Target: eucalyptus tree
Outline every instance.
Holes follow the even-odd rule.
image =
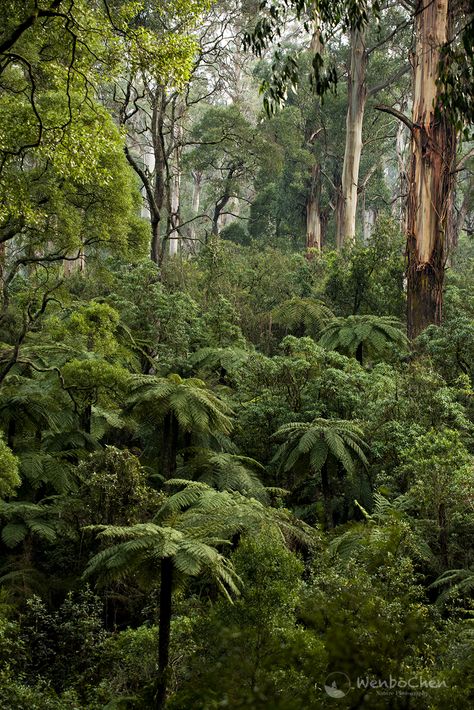
[[[195,144],[192,134],[193,114],[199,115],[201,104],[208,106],[210,102],[222,100],[226,81],[224,77],[231,65],[231,47],[235,50],[237,32],[234,27],[239,14],[236,3],[227,4],[225,9],[218,3],[210,5],[202,0],[190,3],[171,2],[165,6],[148,1],[139,17],[140,26],[152,33],[158,46],[168,46],[177,55],[171,69],[162,61],[154,62],[143,52],[135,52],[132,45],[121,78],[114,84],[113,103],[119,122],[125,129],[127,136],[125,152],[129,163],[139,178],[144,198],[143,214],[149,220],[151,229],[151,259],[161,265],[167,254],[175,255],[185,239],[197,240],[195,226],[201,217],[199,210],[203,177],[199,169],[193,170],[193,206],[191,211],[187,210],[183,200],[187,187],[183,168],[188,147]]]
[[[356,461],[367,467],[368,463],[365,452],[367,445],[364,440],[362,430],[356,422],[346,420],[317,418],[310,422],[294,422],[284,425],[274,434],[274,438],[283,441],[275,456],[275,461],[280,461],[284,471],[289,471],[296,468],[320,477],[324,512],[324,522],[327,530],[334,526],[331,497],[331,475],[335,475],[339,465],[350,475],[354,473]]]
[[[413,12],[414,31],[413,66],[413,84],[414,88],[411,119],[399,111],[382,106],[381,110],[391,113],[409,128],[411,136],[411,158],[406,227],[408,263],[407,269],[408,335],[413,339],[428,325],[441,323],[443,307],[444,274],[449,248],[453,244],[454,222],[454,193],[456,166],[457,135],[460,127],[456,120],[456,109],[453,116],[452,90],[449,85],[449,58],[456,55],[456,33],[466,16],[463,8],[448,0],[418,0],[407,4]],[[465,108],[470,100],[467,95],[460,101]],[[467,64],[472,63],[472,52],[466,55]],[[461,105],[457,113],[464,111]]]
[[[211,226],[212,235],[217,236],[228,219],[245,217],[240,212],[243,206],[249,203],[250,191],[259,171],[270,165],[270,147],[266,145],[257,126],[247,118],[237,105],[209,107],[194,127],[192,134],[195,147],[188,154],[188,162],[192,169],[199,172],[207,183],[208,205],[208,216]]]
[[[379,22],[377,33],[369,32],[369,27],[359,27],[353,24],[350,29],[350,60],[348,68],[346,128],[344,158],[340,190],[336,211],[336,242],[339,247],[354,244],[356,233],[356,221],[358,198],[362,187],[359,174],[364,143],[363,129],[365,112],[371,99],[388,87],[394,87],[402,76],[408,72],[409,65],[404,56],[399,55],[405,50],[402,31],[408,25],[407,14],[403,9],[396,11],[381,7]],[[383,53],[390,58],[384,72],[385,76],[371,77],[371,64],[376,63],[379,70],[381,65],[377,60],[377,53]]]

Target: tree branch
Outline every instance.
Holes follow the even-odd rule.
[[[414,123],[404,114],[400,111],[392,107],[385,105],[376,105],[374,108],[379,111],[384,112],[396,118],[407,126],[412,133],[418,125]]]

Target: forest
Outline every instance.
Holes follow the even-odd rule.
[[[470,710],[474,705],[474,10],[472,0],[0,0],[0,710],[384,710]]]

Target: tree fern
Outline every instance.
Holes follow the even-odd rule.
[[[323,329],[319,341],[320,345],[329,350],[336,350],[348,356],[355,356],[361,364],[367,355],[374,359],[380,359],[387,355],[391,348],[397,348],[403,351],[407,349],[408,339],[401,329],[399,321],[395,318],[387,316],[360,315],[343,318],[335,318]]]
[[[248,496],[252,496],[261,500],[267,500],[268,496],[265,488],[258,477],[264,472],[263,466],[253,459],[244,456],[198,449],[192,459],[188,461],[178,470],[178,474],[183,473],[191,478],[205,483],[220,490],[234,490]]]
[[[57,537],[59,525],[59,517],[57,508],[53,505],[49,505],[42,503],[38,504],[25,502],[10,502],[0,501],[0,520],[2,524],[2,531],[1,536],[4,543],[9,547],[13,548],[20,544],[29,534],[48,542],[53,542]]]
[[[197,378],[182,379],[178,374],[172,374],[165,378],[136,376],[132,380],[132,393],[126,410],[135,416],[141,424],[147,426],[152,431],[161,430],[161,472],[165,479],[171,477],[176,469],[179,440],[183,435],[206,436],[219,433],[226,435],[231,431],[231,410],[224,400],[209,389],[204,381]]]
[[[303,298],[295,296],[283,302],[273,310],[272,315],[274,322],[282,326],[291,332],[297,335],[309,335],[314,336],[334,317],[331,311],[322,301],[312,298]]]
[[[309,471],[320,475],[326,527],[332,527],[333,523],[331,504],[331,495],[329,477],[329,471],[332,466],[340,464],[347,473],[353,474],[356,460],[367,467],[368,463],[365,452],[367,446],[363,438],[363,432],[355,422],[343,420],[317,418],[310,422],[294,422],[284,425],[275,433],[274,437],[283,441],[275,456],[274,461],[278,462],[286,472],[293,469],[301,462],[307,464]]]
[[[429,588],[438,589],[436,588],[445,587],[438,598],[438,603],[444,602],[451,596],[453,596],[457,593],[464,595],[468,598],[472,598],[474,591],[474,567],[463,569],[455,569],[447,570],[432,583]]]

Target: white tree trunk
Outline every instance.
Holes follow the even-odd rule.
[[[341,248],[346,245],[352,245],[355,241],[358,188],[360,161],[362,149],[362,134],[364,114],[367,95],[366,74],[367,58],[364,32],[354,28],[351,32],[351,57],[348,84],[348,105],[346,117],[346,137],[340,199],[338,201],[338,209],[336,235],[337,247]]]
[[[410,138],[409,132],[404,124],[400,122],[398,126],[396,138],[396,150],[398,173],[398,185],[397,183],[398,196],[393,205],[393,216],[398,219],[401,231],[406,228],[406,202],[408,187],[407,157]]]
[[[322,246],[322,230],[320,210],[321,174],[319,163],[315,163],[312,168],[311,179],[311,184],[306,206],[306,255],[309,259],[314,255],[314,251],[321,252]]]

